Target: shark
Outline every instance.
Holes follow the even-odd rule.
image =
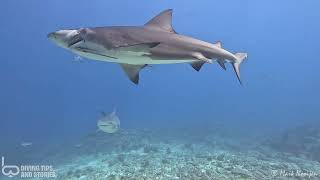
[[[114,133],[118,131],[120,127],[120,120],[116,113],[116,109],[115,109],[109,114],[104,113],[106,112],[101,112],[102,116],[99,120],[98,119],[97,126],[99,131],[102,131],[106,133]]]
[[[89,59],[120,64],[125,73],[133,83],[139,84],[139,74],[142,69],[148,66],[158,64],[165,64],[186,63],[191,65],[194,70],[199,71],[205,63],[211,63],[216,62],[220,65],[222,69],[226,70],[225,62],[231,63],[240,84],[242,84],[240,76],[240,65],[247,57],[247,53],[232,53],[222,48],[221,42],[211,43],[207,42],[177,33],[173,28],[172,23],[172,9],[168,9],[155,16],[144,25],[136,26],[114,26],[71,29],[64,29],[49,33],[47,37],[56,44],[61,47],[69,50],[79,56]]]

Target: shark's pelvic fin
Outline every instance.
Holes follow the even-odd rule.
[[[194,58],[208,63],[212,63],[212,60],[207,58],[208,57],[205,57],[202,53],[198,52],[195,52],[191,54],[193,58],[194,56]]]
[[[139,74],[140,70],[147,66],[148,65],[136,65],[124,64],[120,64],[122,68],[126,74],[133,83],[138,84],[139,82]]]
[[[200,70],[205,62],[206,61],[198,61],[191,63],[191,65],[193,68],[194,69],[197,71],[201,71]]]
[[[143,52],[147,53],[151,50],[150,49],[155,47],[161,43],[158,42],[153,42],[149,43],[142,43],[129,45],[125,45],[119,46],[116,48],[114,48],[120,51],[124,51],[139,52]]]
[[[158,29],[159,30],[165,31],[173,33],[176,33],[172,26],[172,9],[169,9],[162,12],[156,16],[148,22],[145,25],[145,27]]]
[[[240,65],[243,61],[243,60],[247,58],[247,53],[236,53],[235,56],[237,59],[236,61],[232,63],[233,68],[241,85],[242,85],[242,83],[240,75]]]

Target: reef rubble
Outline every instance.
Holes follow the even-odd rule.
[[[49,162],[55,162],[55,169],[57,173],[57,179],[65,180],[65,179],[124,180],[173,180],[177,179],[186,180],[199,180],[260,179],[320,179],[320,163],[317,161],[273,148],[269,144],[259,143],[243,139],[237,139],[216,134],[212,135],[208,134],[190,133],[187,131],[178,131],[136,130],[121,130],[117,133],[113,134],[107,134],[99,132],[94,132],[83,138],[75,145],[71,145],[52,157],[46,157]]]

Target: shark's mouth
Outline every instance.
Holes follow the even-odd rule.
[[[113,126],[111,124],[103,124],[99,125],[102,127]]]

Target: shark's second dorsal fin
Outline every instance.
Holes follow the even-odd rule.
[[[144,25],[147,27],[155,28],[161,30],[173,33],[176,33],[172,26],[172,9],[169,9],[162,12],[156,16]]]
[[[214,45],[219,48],[222,48],[221,42],[219,41],[214,44]]]

